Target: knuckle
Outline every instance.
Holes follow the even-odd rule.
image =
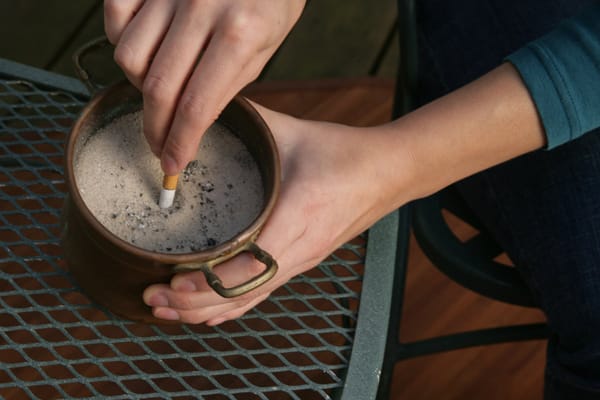
[[[147,76],[144,80],[142,90],[145,101],[149,101],[153,104],[162,103],[173,95],[173,91],[171,86],[163,76],[158,74],[153,74]]]
[[[184,120],[191,121],[197,121],[201,120],[206,112],[207,108],[207,99],[200,95],[187,93],[182,96],[179,105],[179,113]]]
[[[233,44],[251,43],[256,41],[258,29],[255,29],[259,23],[259,15],[251,10],[245,9],[245,10],[232,13],[228,16],[225,22],[223,34],[224,34],[224,38],[228,43]],[[248,46],[239,46],[240,50]]]
[[[128,72],[136,72],[136,60],[135,55],[131,48],[125,43],[119,43],[115,49],[114,54],[114,61],[123,69]]]

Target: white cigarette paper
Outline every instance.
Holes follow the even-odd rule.
[[[163,209],[171,207],[174,201],[175,193],[177,191],[173,190],[165,189],[161,189],[159,201],[159,207]]]
[[[171,207],[174,201],[178,177],[178,175],[169,176],[165,175],[163,179],[163,183],[159,199],[159,207],[163,209]]]

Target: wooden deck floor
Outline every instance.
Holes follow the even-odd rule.
[[[351,77],[371,75],[393,77],[395,73],[398,44],[395,33],[396,12],[396,0],[378,0],[376,7],[370,2],[362,0],[345,0],[342,4],[337,0],[308,1],[300,20],[260,77],[264,80]],[[103,34],[103,13],[102,0],[20,0],[0,2],[0,57],[9,59],[67,75],[74,75],[71,57],[74,51],[84,43]],[[104,66],[113,63],[110,54],[104,61]]]

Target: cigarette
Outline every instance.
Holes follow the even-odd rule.
[[[178,175],[165,175],[163,179],[162,190],[161,188],[159,202],[159,207],[163,209],[171,207],[173,203],[175,195],[178,178]]]

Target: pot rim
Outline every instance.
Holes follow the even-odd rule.
[[[281,180],[280,156],[275,140],[270,129],[262,117],[246,98],[236,95],[231,102],[242,108],[263,133],[272,154],[272,164],[267,166],[272,169],[273,175],[272,190],[263,208],[257,217],[245,228],[232,238],[216,246],[203,250],[190,253],[164,253],[148,250],[134,245],[117,236],[102,225],[89,209],[80,194],[75,177],[73,162],[75,147],[82,126],[101,101],[113,92],[132,86],[129,82],[123,81],[100,90],[96,93],[81,111],[79,116],[71,128],[65,147],[65,175],[68,192],[75,206],[79,210],[79,214],[92,229],[114,246],[131,255],[145,259],[149,261],[172,265],[204,262],[223,257],[229,254],[233,257],[238,249],[249,241],[255,241],[276,203],[279,195]]]

